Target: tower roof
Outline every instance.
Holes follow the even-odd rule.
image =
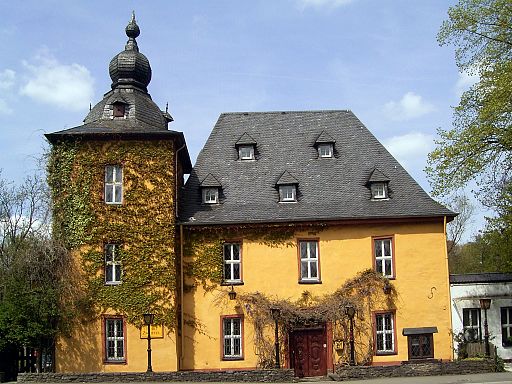
[[[112,89],[124,85],[132,85],[146,91],[151,79],[151,68],[148,59],[139,50],[136,40],[140,33],[140,29],[137,24],[135,19],[135,15],[133,12],[132,17],[125,30],[126,34],[129,38],[125,46],[125,50],[116,55],[111,61],[109,67],[109,72],[112,82]]]

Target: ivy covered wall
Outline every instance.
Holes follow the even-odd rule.
[[[124,315],[129,323],[140,326],[143,314],[149,311],[155,314],[155,321],[164,325],[169,329],[174,329],[176,316],[175,305],[176,278],[175,271],[175,176],[174,143],[170,141],[148,141],[116,140],[108,141],[84,140],[69,142],[60,142],[52,146],[48,161],[48,182],[51,189],[53,206],[54,232],[77,257],[77,275],[82,276],[76,310],[94,316],[110,311]],[[106,165],[123,165],[123,203],[119,205],[109,205],[104,202],[104,174]],[[104,247],[106,243],[121,244],[122,282],[117,285],[106,285],[104,274]]]

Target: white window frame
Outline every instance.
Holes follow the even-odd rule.
[[[323,144],[318,144],[318,153],[320,158],[332,158],[333,156],[333,144],[331,143],[321,143]]]
[[[207,188],[203,188],[202,191],[202,195],[203,203],[208,204],[214,204],[218,203],[219,199],[219,188],[217,187],[209,187]]]
[[[374,182],[373,184],[372,182],[370,189],[371,189],[372,199],[381,200],[381,199],[385,199],[388,197],[387,188],[387,183],[383,182]]]
[[[108,204],[117,205],[122,204],[123,200],[123,171],[122,166],[118,165],[106,165],[105,168],[105,186],[104,195],[105,203]],[[109,173],[113,174],[112,175],[112,180],[109,180]],[[110,199],[109,196],[109,190],[110,192]]]
[[[242,160],[253,160],[255,159],[254,152],[254,146],[252,145],[240,145],[238,148],[239,155],[239,159]],[[248,150],[250,152],[246,153],[248,152],[244,152]]]
[[[243,336],[243,321],[242,317],[225,317],[222,319],[223,349],[223,358],[228,359],[243,359],[243,344],[242,340]],[[235,323],[238,323],[238,328],[239,332],[238,335],[235,331]],[[239,353],[236,353],[236,347],[238,347]]]
[[[479,341],[482,339],[481,328],[481,313],[480,308],[463,308],[463,324],[464,335],[466,339],[471,342],[475,341]],[[476,339],[472,339],[468,337],[469,334],[475,332],[476,330]],[[465,318],[464,313],[468,313],[467,318],[470,324],[464,324]],[[475,322],[476,319],[476,324],[472,324]]]
[[[386,354],[395,353],[395,333],[394,314],[391,312],[387,312],[383,313],[375,313],[375,331],[376,339],[375,344],[376,354]],[[391,335],[391,348],[386,348],[386,336]],[[379,330],[379,319],[381,319],[382,329]],[[386,319],[389,319],[389,323],[390,327],[386,326]],[[379,349],[379,342],[382,343],[382,349]]]
[[[512,343],[507,340],[512,337],[512,307],[500,307],[500,319],[502,335],[502,345],[506,347],[511,347]],[[506,317],[504,320],[503,316],[504,312]]]
[[[292,184],[290,185],[280,185],[279,188],[280,201],[283,202],[295,202],[297,201],[296,196],[296,186]]]
[[[126,359],[125,353],[126,349],[125,338],[125,327],[124,322],[122,318],[104,318],[105,326],[105,357],[106,361],[110,362],[114,362],[125,361]],[[111,349],[108,345],[112,343],[113,347]],[[112,325],[112,334],[111,332],[110,325]]]
[[[383,276],[389,278],[395,278],[394,272],[393,247],[393,237],[388,238],[374,238],[374,249],[375,269],[378,273],[382,273]],[[385,244],[387,241],[389,244],[389,255],[385,255]],[[386,263],[389,262],[390,269],[390,273],[386,273]],[[380,247],[380,257],[378,254],[378,250]]]
[[[224,282],[229,283],[238,283],[242,282],[242,277],[241,244],[236,242],[231,243],[224,243],[223,248],[224,272]],[[235,278],[235,269],[238,264],[238,278]],[[235,258],[235,254],[234,250],[237,248],[238,250],[238,259]],[[228,273],[226,273],[226,268],[230,269]]]
[[[300,281],[313,282],[320,282],[319,257],[319,242],[316,240],[299,240],[300,277]],[[316,275],[313,274],[314,269],[316,269]],[[314,265],[316,268],[311,267]]]
[[[109,285],[115,285],[121,283],[122,275],[122,268],[121,261],[119,255],[120,245],[116,244],[108,243],[110,244],[105,244],[104,249],[105,273],[105,283]],[[115,278],[118,274],[119,279]],[[110,275],[108,272],[110,266]]]

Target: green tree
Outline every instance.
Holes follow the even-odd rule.
[[[510,180],[512,165],[512,87],[512,0],[460,0],[458,4],[448,9],[448,20],[444,21],[437,37],[441,45],[455,44],[456,63],[461,71],[477,74],[480,80],[462,95],[459,105],[455,109],[452,129],[438,131],[440,138],[435,149],[429,156],[429,165],[427,169],[435,195],[445,195],[473,180],[477,182],[479,197],[485,205],[495,207],[495,202],[500,199]]]
[[[28,178],[19,186],[11,184],[0,178],[0,350],[15,350],[24,346],[37,348],[39,358],[43,351],[52,349],[57,332],[65,322],[67,315],[62,304],[63,296],[67,294],[65,274],[69,263],[69,256],[67,251],[51,239],[49,231],[49,217],[48,194],[44,181],[37,177]],[[41,369],[41,360],[37,363]]]

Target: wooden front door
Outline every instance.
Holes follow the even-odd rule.
[[[290,346],[291,360],[295,372],[295,376],[300,377],[323,376],[327,375],[327,342],[325,329],[303,329],[291,332],[290,337]]]

